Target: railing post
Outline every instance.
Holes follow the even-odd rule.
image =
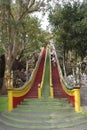
[[[80,88],[76,87],[74,88],[75,100],[75,110],[76,112],[80,112],[81,111],[80,106]]]
[[[41,88],[39,83],[38,86],[38,98],[41,98]]]
[[[8,111],[12,111],[13,109],[13,90],[10,90],[9,88],[8,93]]]
[[[7,70],[5,73],[5,82],[8,93],[8,111],[12,111],[13,109],[13,72],[11,72]]]
[[[53,98],[54,98],[53,91],[53,85],[51,85],[50,88],[50,97]]]

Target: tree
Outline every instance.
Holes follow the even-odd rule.
[[[74,3],[69,2],[68,3],[64,3],[64,5],[62,5],[62,6],[58,4],[58,6],[57,4],[53,10],[51,10],[50,16],[49,14],[49,19],[51,24],[53,28],[53,32],[55,37],[56,43],[59,46],[63,48],[64,56],[65,58],[65,54],[69,51],[67,50],[74,50],[78,56],[80,56],[82,58],[86,56],[87,50],[87,36],[86,38],[87,32],[87,22],[86,24],[87,14],[86,12],[87,8],[87,4],[83,2],[84,3],[76,2],[72,2]]]
[[[46,46],[44,45],[48,43],[48,41],[44,38],[47,36],[47,32],[46,32],[43,30],[42,29],[40,26],[40,22],[39,22],[37,17],[31,15],[29,18],[29,16],[25,19],[23,24],[25,29],[24,28],[23,31],[24,33],[24,29],[26,33],[26,35],[25,46],[22,52],[25,52],[24,53],[24,57],[28,57],[28,54],[34,52],[36,50],[40,49],[41,46]],[[20,56],[20,52],[22,51],[19,51],[19,58]],[[22,54],[23,57],[23,53]]]
[[[6,62],[5,72],[9,71],[8,72],[10,76],[11,72],[11,71],[13,63],[17,55],[18,50],[19,50],[18,48],[24,47],[25,42],[26,38],[26,33],[25,29],[23,33],[23,31],[24,27],[23,22],[26,17],[30,14],[36,11],[39,11],[44,5],[43,1],[42,0],[36,1],[38,0],[15,0],[15,4],[12,0],[5,1],[7,0],[1,0],[0,3],[0,24],[1,22],[0,30],[1,28],[0,37],[1,38],[0,43],[4,51],[5,57],[5,64]]]

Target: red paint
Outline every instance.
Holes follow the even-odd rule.
[[[13,108],[16,108],[18,104],[19,104],[23,101],[26,96],[27,95],[22,95],[24,96],[17,97],[13,97]]]
[[[36,74],[34,81],[30,90],[28,94],[27,93],[27,98],[38,98],[38,84],[40,84],[42,80],[43,72],[44,68],[44,64],[46,55],[46,48],[44,48],[41,60]]]
[[[46,55],[46,48],[44,48],[41,59],[38,69],[36,73],[35,80],[34,78],[34,83],[33,83],[31,88],[28,93],[27,93],[24,95],[20,97],[13,97],[13,108],[16,108],[18,104],[19,104],[23,101],[25,97],[30,98],[38,98],[38,84],[41,83],[42,79],[43,72],[45,59]]]
[[[71,106],[74,106],[74,96],[70,96],[63,90],[62,85],[60,81],[60,77],[57,63],[54,65],[51,61],[52,71],[52,81],[54,94],[54,98],[68,98],[69,102],[73,105]]]

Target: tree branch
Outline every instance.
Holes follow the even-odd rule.
[[[36,0],[30,0],[32,1],[29,0],[28,4],[28,8],[30,8],[34,5],[35,1]]]
[[[21,15],[18,20],[18,22],[25,17],[27,13],[32,13],[39,10],[41,6],[42,8],[43,4],[43,1],[45,0],[41,1],[41,0],[40,1],[36,3],[35,0],[28,0],[28,7],[27,5],[26,9]]]
[[[11,9],[10,11],[10,15],[14,22],[15,22],[15,20],[13,14],[11,13]]]
[[[2,46],[4,51],[7,53],[7,49],[4,44]]]

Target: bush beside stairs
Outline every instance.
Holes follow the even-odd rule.
[[[16,108],[13,111],[9,112],[5,111],[0,113],[0,130],[87,130],[87,116],[84,114],[80,113],[76,113],[74,110],[74,109],[69,103],[67,98],[56,98],[54,99],[50,98],[49,93],[49,82],[50,84],[49,75],[50,70],[49,65],[49,55],[47,55],[47,59],[45,71],[45,75],[43,87],[42,98],[38,99],[32,98],[28,98],[24,99],[24,101]]]

